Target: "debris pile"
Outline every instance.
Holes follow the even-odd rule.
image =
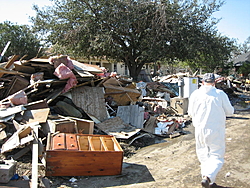
[[[118,139],[125,140],[130,145],[138,138],[142,137],[146,133],[151,135],[168,136],[172,134],[181,127],[183,127],[183,117],[172,117],[176,113],[169,108],[169,98],[177,95],[167,86],[157,82],[145,83],[144,82],[134,83],[116,75],[116,74],[103,75],[103,70],[97,66],[81,63],[71,59],[66,55],[52,57],[45,59],[36,58],[29,60],[24,60],[16,61],[16,57],[0,64],[1,75],[0,76],[0,122],[1,128],[0,132],[1,152],[7,159],[19,160],[23,156],[31,151],[32,155],[32,171],[37,169],[37,162],[33,159],[37,157],[46,167],[46,151],[49,135],[57,135],[62,133],[79,134],[85,134],[89,135],[96,134],[111,135]],[[168,101],[164,99],[162,93],[167,95]],[[33,176],[32,181],[36,182],[37,176]],[[170,116],[166,115],[168,112]]]
[[[141,81],[136,83],[123,78],[114,73],[108,74],[104,74],[104,69],[94,65],[86,64],[73,60],[65,55],[59,55],[44,59],[36,58],[29,60],[24,60],[16,61],[16,55],[8,61],[0,64],[0,136],[1,152],[7,159],[18,160],[27,153],[32,152],[32,183],[36,185],[38,176],[38,158],[46,168],[46,148],[51,147],[70,150],[60,142],[57,147],[48,146],[54,136],[64,134],[80,135],[82,134],[91,135],[95,134],[112,136],[119,141],[132,145],[138,139],[145,136],[154,136],[174,138],[183,134],[183,128],[189,123],[189,119],[187,115],[188,96],[192,90],[197,89],[199,85],[199,78],[193,78],[186,75],[171,75],[161,79],[160,81],[145,82]],[[229,93],[234,90],[233,81],[220,78],[216,84]],[[188,93],[184,90],[182,82],[183,78],[188,78],[188,82],[194,85],[188,89]],[[97,147],[102,151],[107,150],[106,141],[100,141],[99,146],[88,146],[90,147]],[[23,178],[27,180],[27,173],[23,173]],[[75,143],[71,143],[70,149],[74,148]],[[189,79],[195,79],[191,83]],[[112,137],[113,141],[111,145],[115,143]]]

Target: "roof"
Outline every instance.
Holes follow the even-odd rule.
[[[246,53],[238,56],[238,57],[232,59],[229,61],[233,62],[233,65],[236,66],[243,66],[241,65],[245,62],[250,62],[250,51]]]

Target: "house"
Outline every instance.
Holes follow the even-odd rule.
[[[229,60],[228,62],[232,62],[233,64],[234,70],[234,74],[238,73],[241,66],[245,64],[250,64],[250,50],[249,52],[242,54],[236,57]],[[241,74],[238,76],[245,76],[249,75],[250,71],[249,69],[248,73],[243,74],[245,75]]]

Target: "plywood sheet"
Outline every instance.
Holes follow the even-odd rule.
[[[23,118],[26,124],[34,122],[45,123],[47,119],[49,112],[50,112],[50,108],[42,108],[44,109],[29,110],[25,111],[23,115]]]
[[[75,88],[71,91],[72,99],[75,105],[81,108],[87,113],[95,117],[101,121],[103,121],[109,117],[106,107],[104,96],[104,88],[102,87],[95,87],[84,86],[76,88]]]

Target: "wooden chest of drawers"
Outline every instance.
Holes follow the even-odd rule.
[[[48,137],[46,149],[46,176],[89,176],[112,175],[117,175],[121,174],[122,169],[123,155],[123,151],[119,144],[114,136],[106,135],[94,135],[78,134],[64,133],[60,133],[53,136],[49,134]]]

